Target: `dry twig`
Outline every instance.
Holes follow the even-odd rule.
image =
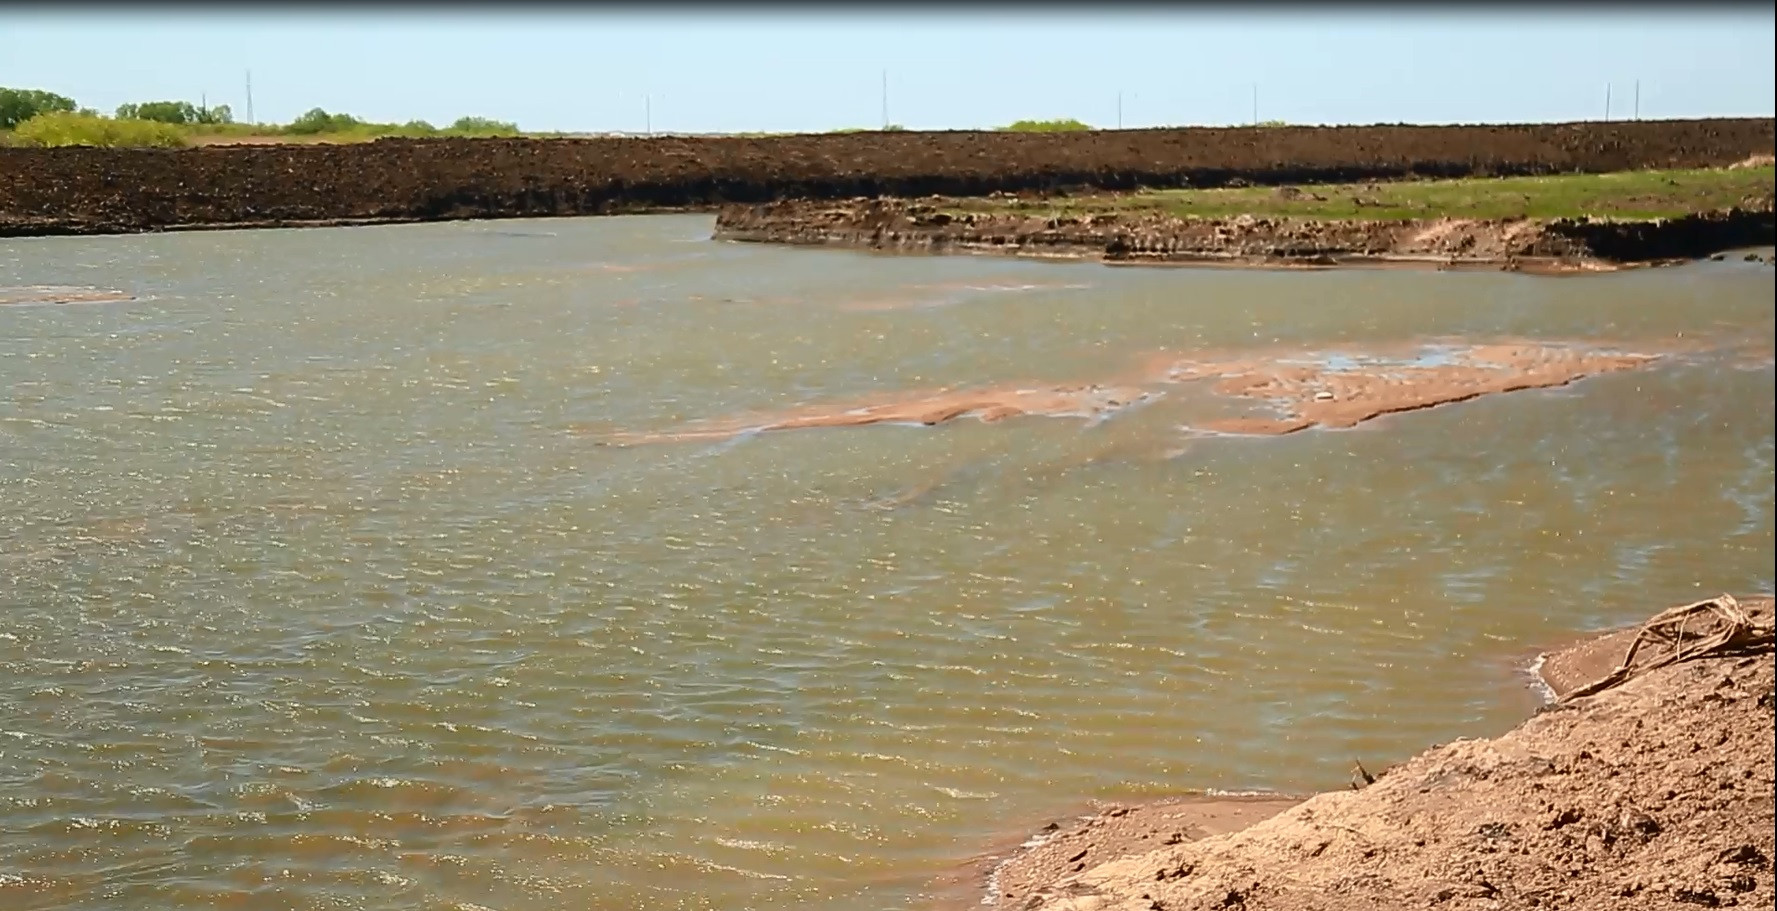
[[[1620,665],[1605,677],[1572,691],[1562,698],[1562,702],[1599,693],[1649,671],[1678,662],[1719,655],[1769,649],[1777,642],[1777,631],[1770,625],[1758,623],[1741,606],[1733,596],[1725,594],[1718,597],[1666,610],[1645,623],[1630,645]],[[1691,620],[1706,616],[1715,621],[1717,628],[1713,633],[1686,638]],[[1637,666],[1635,659],[1644,645],[1669,647],[1666,653]]]

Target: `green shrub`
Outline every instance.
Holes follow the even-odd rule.
[[[38,114],[19,125],[14,133],[14,140],[18,145],[48,147],[76,146],[177,148],[188,145],[185,133],[178,126],[147,120],[122,120],[62,111]]]
[[[283,132],[295,135],[312,135],[324,133],[336,133],[355,132],[367,124],[349,114],[332,114],[320,108],[314,108],[299,116],[288,125],[283,128]]]
[[[1056,120],[1021,120],[997,129],[1004,132],[1074,132],[1091,131],[1094,127],[1074,119],[1060,119]]]
[[[463,116],[445,128],[445,132],[453,135],[490,137],[497,136],[515,136],[520,134],[516,123],[504,122],[482,117]]]
[[[0,129],[12,129],[40,114],[56,112],[73,112],[77,106],[73,100],[65,96],[41,90],[29,89],[0,88]]]

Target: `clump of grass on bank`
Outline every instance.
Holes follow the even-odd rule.
[[[1433,219],[1443,217],[1479,219],[1607,217],[1625,219],[1654,219],[1731,208],[1750,196],[1769,195],[1777,179],[1772,166],[1730,169],[1656,170],[1613,173],[1321,185],[1144,191],[1125,194],[1097,194],[1044,199],[966,199],[953,202],[953,212],[1072,215],[1119,213],[1221,218],[1238,216],[1381,220]]]
[[[18,125],[9,138],[12,145],[46,147],[73,146],[179,148],[189,144],[187,133],[177,125],[145,120],[120,120],[91,113],[54,111],[36,115]]]
[[[1054,120],[1020,120],[1008,125],[997,128],[998,132],[1032,133],[1063,132],[1082,132],[1091,131],[1095,128],[1083,122],[1075,119],[1058,119]]]

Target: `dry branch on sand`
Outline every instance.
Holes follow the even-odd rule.
[[[1609,674],[1562,697],[1563,702],[1601,692],[1654,669],[1682,661],[1770,650],[1777,641],[1777,628],[1755,621],[1732,595],[1724,595],[1663,611],[1642,626],[1618,667]],[[1645,644],[1657,656],[1637,664],[1636,660]],[[1701,618],[1701,625],[1696,629],[1690,625]]]

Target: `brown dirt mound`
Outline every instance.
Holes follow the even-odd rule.
[[[1389,179],[1617,171],[1654,167],[1725,167],[1774,145],[1773,120],[1745,119],[1481,126],[1401,126],[1181,129],[1048,134],[980,132],[915,132],[773,137],[386,140],[350,145],[219,145],[184,150],[0,148],[0,235],[123,232],[199,226],[257,226],[595,214],[806,198],[951,195],[1151,187],[1305,184]]]
[[[1323,794],[1237,832],[1125,854],[1109,861],[1074,847],[1085,867],[1048,864],[1052,877],[1042,887],[995,891],[988,906],[1023,911],[1193,911],[1236,908],[1250,911],[1379,911],[1383,909],[1574,909],[1772,907],[1777,846],[1773,725],[1777,718],[1777,666],[1768,644],[1755,654],[1718,655],[1653,668],[1604,691],[1552,705],[1501,738],[1459,741],[1432,749],[1387,772],[1362,790]]]

